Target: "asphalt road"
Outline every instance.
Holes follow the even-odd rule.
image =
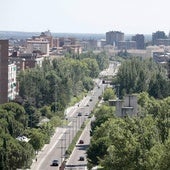
[[[88,147],[90,143],[90,120],[89,122],[85,128],[76,145],[76,146],[73,151],[72,154],[71,154],[69,159],[67,160],[65,170],[71,170],[76,169],[83,170],[87,169],[86,151],[86,150]],[[83,156],[84,158],[84,160],[82,161],[79,160],[80,156]],[[84,143],[82,144],[79,143],[80,140],[83,140]]]
[[[69,122],[68,126],[56,128],[56,132],[52,138],[49,144],[45,145],[43,149],[38,153],[36,162],[35,159],[30,168],[32,170],[46,170],[51,169],[49,170],[56,169],[54,170],[59,169],[59,167],[51,166],[52,160],[56,159],[60,161],[58,162],[61,163],[64,158],[66,149],[67,149],[72,140],[76,134],[76,133],[80,128],[83,123],[87,118],[90,113],[93,109],[98,100],[98,96],[100,96],[101,95],[103,90],[102,87],[99,87],[99,84],[102,85],[101,80],[97,79],[95,88],[80,102],[74,106],[68,109],[69,110],[65,113],[66,117],[70,123]],[[79,111],[80,113],[81,111],[82,115],[83,116],[78,116]]]
[[[60,127],[56,128],[56,132],[55,133],[51,139],[50,143],[44,146],[44,147],[37,155],[37,161],[34,160],[32,164],[30,169],[33,170],[51,170],[55,169],[55,170],[59,169],[59,165],[58,167],[54,166],[51,166],[52,160],[56,159],[58,159],[60,164],[63,160],[65,156],[65,152],[72,140],[83,123],[94,108],[99,99],[97,98],[102,95],[103,92],[107,85],[103,85],[101,79],[96,79],[95,82],[95,86],[93,90],[89,92],[87,96],[83,98],[83,100],[72,107],[68,108],[65,113],[65,116],[70,123],[66,126],[64,127]],[[85,155],[85,151],[88,146],[90,142],[89,133],[89,124],[85,129],[82,136],[80,137],[86,142],[82,145],[77,145],[73,154],[72,153],[73,157],[72,159],[72,155],[66,165],[80,165],[79,170],[83,168],[85,169],[87,164],[86,157],[84,161],[80,161],[78,160],[81,155]],[[108,71],[110,74],[111,71],[114,67],[114,65],[110,65],[108,70],[104,72],[104,76]],[[80,113],[83,115],[79,116],[78,117],[78,113]],[[74,156],[74,152],[76,153],[76,156]]]

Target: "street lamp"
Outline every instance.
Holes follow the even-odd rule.
[[[55,95],[54,93],[55,97],[55,104],[54,109],[55,107],[55,113],[57,109],[56,110],[57,106],[56,108],[57,100],[57,84],[54,85]]]
[[[69,129],[68,135],[69,133],[68,139],[70,145],[71,142],[71,136],[72,138],[71,134],[72,130],[70,129],[74,126],[68,126],[68,131]]]
[[[60,142],[61,146],[60,144],[61,152],[60,154],[62,155],[60,155],[61,159],[61,164],[63,160],[63,147],[64,149],[63,144],[64,139],[62,138],[60,139],[61,143]]]

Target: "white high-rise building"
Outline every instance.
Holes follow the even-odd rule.
[[[8,100],[11,101],[9,100],[14,100],[17,94],[17,87],[16,76],[17,68],[16,64],[12,63],[10,64],[8,64]]]

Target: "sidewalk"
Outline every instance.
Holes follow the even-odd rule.
[[[33,161],[32,166],[31,164],[30,170],[35,170],[40,168],[38,167],[40,167],[42,163],[53,149],[59,141],[63,135],[65,131],[65,129],[60,127],[57,127],[53,136],[52,136],[49,144],[45,144],[41,151],[40,150]]]

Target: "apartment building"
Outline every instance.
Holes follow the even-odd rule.
[[[136,49],[144,49],[145,48],[145,44],[144,35],[142,34],[136,34],[136,35],[132,37],[132,41],[136,41]]]
[[[157,39],[156,44],[156,45],[160,46],[158,45],[170,46],[170,39]]]
[[[43,55],[49,56],[49,42],[46,40],[41,39],[37,39],[35,40],[27,40],[27,44],[26,53],[34,53],[32,52],[41,53],[39,54]]]
[[[106,32],[106,44],[113,45],[113,46],[117,46],[119,41],[124,41],[124,33],[123,33],[119,31],[108,31],[110,32]]]
[[[166,39],[167,37],[164,31],[158,31],[152,34],[152,45],[157,45],[157,41],[160,39]]]
[[[8,43],[8,40],[0,40],[0,104],[6,103],[8,100],[8,45],[9,47]]]
[[[9,57],[9,62],[17,64],[16,65],[17,69],[17,73],[21,71],[24,71],[25,69],[38,67],[42,67],[42,63],[43,63],[45,57],[41,55],[40,55],[37,53],[21,53],[18,55],[13,55]]]
[[[16,96],[18,93],[17,85],[16,76],[17,72],[17,68],[16,64],[12,63],[9,63],[8,66],[8,101],[14,100]]]
[[[119,51],[120,50],[125,50],[132,49],[136,49],[136,41],[119,41],[117,45]]]
[[[67,52],[78,54],[81,54],[82,52],[82,47],[79,45],[64,45],[63,48],[64,51]]]
[[[40,36],[39,35],[40,40],[41,38],[49,42],[49,47],[52,48],[53,46],[53,37],[50,31],[48,30],[49,31],[42,32]]]

